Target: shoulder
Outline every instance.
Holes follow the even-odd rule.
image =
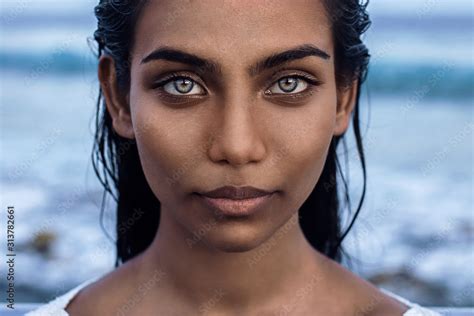
[[[384,293],[409,307],[409,309],[402,315],[405,316],[441,316],[441,314],[435,311],[429,309],[425,307],[419,305],[413,302],[410,302],[409,300],[389,291],[384,289],[381,289]]]
[[[92,282],[79,291],[71,300],[68,305],[64,308],[68,315],[80,316],[83,315],[102,315],[109,314],[110,310],[114,310],[118,308],[129,295],[132,290],[134,279],[134,264],[129,262],[106,274],[94,282]]]
[[[363,316],[385,316],[383,315],[392,316],[405,316],[407,312],[411,309],[411,306],[404,303],[384,293],[377,289],[375,289],[373,294],[366,298],[362,303],[357,306],[355,315]]]
[[[117,306],[121,296],[124,291],[125,287],[128,282],[126,282],[124,273],[118,269],[110,272],[103,276],[95,282],[92,282],[78,292],[64,308],[68,315],[80,316],[83,315],[107,315],[106,311],[111,309],[113,306]]]
[[[331,274],[333,274],[332,278],[333,282],[339,286],[341,293],[345,291],[347,296],[352,304],[351,311],[351,315],[364,316],[442,316],[439,313],[421,306],[391,292],[383,288],[379,288],[348,270],[338,263],[331,260],[327,259],[332,270]]]
[[[38,316],[49,315],[62,316],[99,315],[103,315],[105,310],[111,310],[112,307],[118,305],[117,301],[120,301],[127,293],[129,286],[133,284],[133,278],[129,277],[133,275],[135,266],[132,261],[108,272],[104,275],[92,278],[78,285],[64,294],[26,314],[26,316]]]
[[[362,279],[357,281],[360,282],[357,299],[354,305],[354,315],[361,316],[406,316],[406,313],[412,309],[412,305],[411,302],[399,300],[397,297],[393,296]]]
[[[345,309],[340,313],[360,316],[403,316],[412,307],[406,302],[399,300],[388,292],[381,289],[352,272],[338,263],[326,257],[324,260],[326,261],[327,273],[331,286],[335,288],[335,292],[340,293],[346,302]]]
[[[61,295],[41,306],[25,314],[27,316],[41,316],[45,315],[52,316],[50,315],[61,316],[68,316],[68,314],[65,310],[65,308],[70,301],[73,300],[77,293],[84,287],[98,279],[98,277],[94,277],[80,284]]]

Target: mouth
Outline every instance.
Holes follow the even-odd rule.
[[[204,204],[209,208],[221,215],[232,217],[248,216],[254,214],[267,205],[276,192],[277,191],[269,191],[255,188],[250,186],[242,187],[224,186],[226,187],[221,187],[215,190],[201,193],[196,193]]]

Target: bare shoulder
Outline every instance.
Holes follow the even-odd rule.
[[[326,257],[327,264],[327,268],[330,272],[331,283],[338,288],[338,291],[346,297],[350,311],[344,311],[344,314],[349,313],[356,316],[402,316],[409,308],[405,304],[385,293],[371,283],[347,269],[340,264]]]
[[[402,316],[409,308],[409,307],[392,297],[384,293],[378,289],[374,289],[372,293],[367,293],[363,299],[356,310],[355,315],[374,316]]]
[[[69,315],[74,316],[91,315],[115,315],[127,296],[133,289],[133,276],[135,268],[135,263],[131,261],[124,264],[106,274],[94,282],[90,283],[79,291],[69,303],[65,309]]]

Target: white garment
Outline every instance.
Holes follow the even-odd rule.
[[[94,277],[80,284],[74,288],[70,290],[64,294],[41,306],[36,309],[25,314],[25,316],[70,316],[65,310],[65,308],[68,304],[80,290],[89,284],[100,278],[98,277]],[[442,316],[439,313],[420,306],[405,299],[385,289],[381,288],[382,291],[388,295],[398,300],[409,307],[411,308],[405,312],[402,316]]]

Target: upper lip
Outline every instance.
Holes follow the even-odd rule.
[[[233,186],[223,186],[211,191],[205,192],[200,192],[199,194],[209,197],[214,198],[224,198],[238,200],[254,198],[267,195],[274,193],[273,192],[260,189],[250,186],[237,187]]]

